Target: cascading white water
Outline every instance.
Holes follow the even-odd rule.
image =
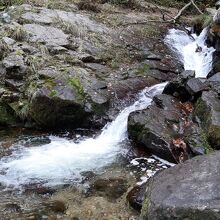
[[[216,50],[212,47],[207,47],[205,43],[207,37],[207,33],[208,29],[206,27],[201,33],[199,36],[194,35],[190,36],[185,32],[180,30],[172,29],[170,29],[165,39],[165,43],[177,54],[178,58],[184,65],[184,69],[187,70],[195,70],[195,74],[197,78],[198,77],[206,78],[208,74],[212,69],[212,65],[213,53]]]
[[[127,120],[130,113],[136,110],[140,110],[146,108],[151,102],[154,95],[162,93],[164,87],[167,83],[162,83],[143,90],[139,95],[139,99],[132,105],[126,108],[119,114],[115,120],[104,127],[102,132],[97,138],[88,138],[76,144],[72,141],[62,138],[51,136],[51,143],[38,147],[26,148],[22,146],[13,152],[10,156],[2,158],[0,162],[0,169],[1,173],[0,178],[0,182],[6,186],[19,187],[20,185],[34,183],[43,183],[46,185],[56,185],[76,181],[81,179],[80,172],[85,171],[96,170],[112,162],[121,151],[120,143],[127,138]]]

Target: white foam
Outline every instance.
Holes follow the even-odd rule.
[[[196,35],[190,36],[185,32],[180,30],[172,29],[170,29],[166,37],[165,38],[165,42],[177,55],[178,60],[180,60],[184,65],[184,69],[187,70],[194,70],[196,75],[196,77],[201,77],[206,78],[208,74],[212,69],[213,52],[216,50],[212,47],[207,48],[206,41],[208,28],[205,28],[198,37]],[[201,47],[201,51],[197,51],[197,47]]]
[[[22,147],[14,151],[10,156],[2,158],[0,162],[0,182],[5,185],[14,187],[18,187],[23,184],[37,183],[41,182],[47,185],[54,185],[72,182],[82,179],[80,173],[83,171],[97,170],[114,161],[116,157],[122,150],[120,143],[124,141],[127,137],[127,120],[130,113],[136,110],[140,110],[146,108],[151,102],[154,95],[162,93],[164,87],[167,83],[162,83],[143,90],[139,95],[139,99],[132,105],[124,109],[117,117],[114,121],[106,125],[99,136],[95,138],[88,138],[78,143],[68,140],[65,138],[61,138],[53,136],[50,137],[51,143],[38,147],[34,147],[28,148]]]
[[[168,160],[161,159],[161,158],[156,156],[156,155],[151,156],[154,158],[155,158],[155,159],[160,161],[161,162],[161,166],[166,165],[171,166],[172,167],[176,165],[176,164],[166,161]]]

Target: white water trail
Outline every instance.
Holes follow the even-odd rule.
[[[26,148],[22,146],[19,150],[15,150],[10,156],[2,158],[0,162],[0,183],[1,183],[9,187],[18,187],[25,184],[37,183],[41,183],[45,185],[56,185],[73,182],[78,182],[81,178],[81,172],[86,171],[97,170],[114,161],[117,155],[119,155],[122,150],[121,144],[127,137],[127,120],[130,113],[137,110],[141,110],[147,107],[152,102],[152,97],[158,94],[161,94],[166,83],[162,83],[145,89],[140,93],[137,101],[132,105],[126,108],[118,115],[114,121],[106,125],[99,136],[95,138],[88,138],[78,143],[62,138],[51,136],[51,143],[38,147]]]
[[[170,29],[166,37],[165,38],[165,42],[177,55],[178,60],[179,60],[183,63],[185,71],[186,70],[194,70],[195,72],[195,76],[198,77],[206,78],[208,74],[212,69],[213,52],[216,50],[212,47],[207,47],[206,42],[208,29],[206,27],[201,33],[199,36],[194,35],[193,34],[191,38],[186,32],[179,30],[174,29]]]

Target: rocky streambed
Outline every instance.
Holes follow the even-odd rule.
[[[206,78],[195,78],[196,70],[183,71],[184,62],[176,51],[172,51],[164,42],[164,38],[170,26],[166,24],[150,23],[145,26],[146,20],[160,17],[161,10],[168,10],[170,14],[176,14],[176,9],[159,8],[143,1],[137,10],[113,6],[108,3],[99,4],[97,11],[76,3],[63,8],[25,5],[10,7],[0,14],[1,21],[0,66],[0,120],[1,128],[0,192],[1,198],[0,207],[2,219],[137,219],[219,219],[218,194],[218,165],[220,133],[219,79],[218,62],[214,62],[212,70]],[[218,34],[215,30],[218,25],[218,18],[209,27],[201,46],[205,47],[207,43],[215,48],[214,61],[218,60]],[[200,51],[207,58],[210,54]],[[145,86],[149,87],[137,95]],[[171,168],[176,162],[181,164]],[[196,50],[192,49],[192,58]],[[166,81],[170,83],[157,84]]]

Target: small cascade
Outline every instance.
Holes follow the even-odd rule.
[[[195,72],[196,77],[199,77],[206,78],[208,74],[212,69],[213,52],[216,50],[212,47],[207,47],[206,42],[208,29],[206,27],[201,33],[198,37],[194,34],[190,36],[185,32],[180,30],[174,29],[170,29],[165,39],[165,43],[176,53],[177,57],[177,59],[183,63],[185,71],[186,70],[194,70]]]
[[[24,146],[17,146],[17,149],[13,151],[11,155],[6,157],[3,157],[0,162],[0,183],[9,187],[19,187],[28,184],[38,184],[38,183],[50,186],[81,181],[81,172],[86,171],[96,171],[101,168],[114,161],[115,159],[123,150],[121,143],[127,139],[127,120],[130,113],[134,111],[146,108],[152,102],[152,97],[157,94],[161,94],[166,83],[162,83],[145,89],[140,93],[137,101],[132,105],[126,108],[117,116],[115,120],[104,127],[100,135],[95,138],[87,138],[78,143],[74,143],[73,141],[63,138],[52,136],[50,137],[51,143],[38,147],[25,148]]]

